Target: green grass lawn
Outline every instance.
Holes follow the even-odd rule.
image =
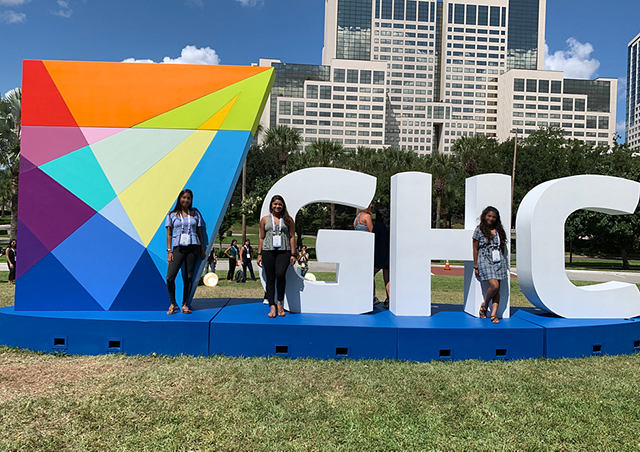
[[[108,355],[93,357],[40,354],[0,347],[0,451],[27,450],[42,451],[167,450],[291,451],[510,450],[639,450],[637,428],[640,418],[637,389],[640,384],[640,355],[563,360],[532,360],[497,362],[414,363],[397,361],[329,361],[250,358],[246,359]],[[239,284],[222,282],[218,288],[198,288],[197,297],[262,297],[262,290],[258,283]],[[462,277],[433,276],[434,302],[461,302]],[[13,288],[6,285],[7,272],[0,273],[0,305],[12,305]],[[513,280],[512,304],[528,305],[519,292],[517,282]],[[333,274],[317,274],[322,279],[332,279]]]

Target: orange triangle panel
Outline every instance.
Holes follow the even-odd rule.
[[[44,64],[74,117],[79,127],[115,127],[128,128],[250,77],[270,69],[269,67],[163,64],[75,62],[45,61]]]
[[[23,64],[23,91],[21,121],[23,126],[77,127],[75,120],[42,61],[35,61],[25,60]]]

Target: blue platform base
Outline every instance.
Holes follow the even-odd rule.
[[[155,312],[16,312],[12,307],[0,309],[0,344],[45,352],[93,355],[109,353],[210,356],[219,354],[230,356],[282,356],[294,358],[310,357],[320,359],[350,358],[355,359],[396,359],[417,361],[478,359],[482,360],[575,357],[605,354],[626,354],[640,351],[640,320],[567,320],[551,316],[535,309],[512,309],[512,317],[494,325],[487,319],[477,319],[468,315],[457,305],[435,305],[432,317],[397,317],[387,310],[377,308],[373,313],[362,315],[292,314],[282,318],[267,318],[268,309],[260,300],[198,299],[193,302],[193,315],[178,314],[171,316]]]

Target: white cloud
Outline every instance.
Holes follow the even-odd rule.
[[[52,14],[61,17],[65,18],[69,18],[73,14],[73,10],[69,7],[68,1],[62,0],[57,0],[57,4],[59,7],[59,9],[55,11],[51,11]]]
[[[0,11],[0,22],[4,22],[8,24],[20,23],[24,23],[26,20],[26,14],[13,11],[9,10],[7,11]]]
[[[616,125],[616,130],[618,134],[624,135],[626,131],[626,124],[625,120],[620,120],[622,121],[618,121]]]
[[[565,50],[559,50],[550,55],[548,46],[545,44],[545,70],[564,71],[566,78],[587,79],[591,79],[594,75],[600,66],[600,62],[596,59],[590,57],[594,50],[593,46],[589,43],[581,43],[572,37],[566,41],[568,48]]]
[[[264,0],[234,0],[238,2],[243,6],[246,7],[253,7],[263,3]]]
[[[0,6],[7,6],[11,7],[12,6],[20,6],[30,2],[30,0],[0,0]]]
[[[202,48],[198,48],[195,46],[189,45],[182,49],[180,57],[173,59],[167,56],[160,63],[169,64],[198,64],[215,65],[220,64],[220,59],[215,50],[208,47]],[[154,61],[149,59],[140,59],[128,58],[122,62],[139,63],[154,63]]]

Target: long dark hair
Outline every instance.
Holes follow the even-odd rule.
[[[180,214],[182,209],[181,208],[180,201],[181,197],[185,194],[189,194],[191,197],[191,202],[188,208],[188,212],[193,211],[193,192],[189,189],[183,189],[178,196],[175,206],[171,213],[175,213],[176,215]]]
[[[480,218],[480,224],[479,226],[480,230],[490,243],[493,238],[491,231],[492,231],[492,227],[489,225],[487,223],[486,217],[488,213],[492,212],[496,214],[496,221],[493,227],[499,235],[501,252],[505,254],[507,239],[505,231],[502,225],[499,211],[493,206],[487,206],[483,211]]]
[[[270,201],[269,208],[270,213],[273,214],[273,209],[272,204],[273,206],[274,201],[278,200],[282,202],[283,206],[283,209],[281,214],[282,218],[282,219],[289,227],[290,223],[291,225],[292,219],[288,212],[287,208],[286,203],[283,197],[279,195],[274,195]]]

